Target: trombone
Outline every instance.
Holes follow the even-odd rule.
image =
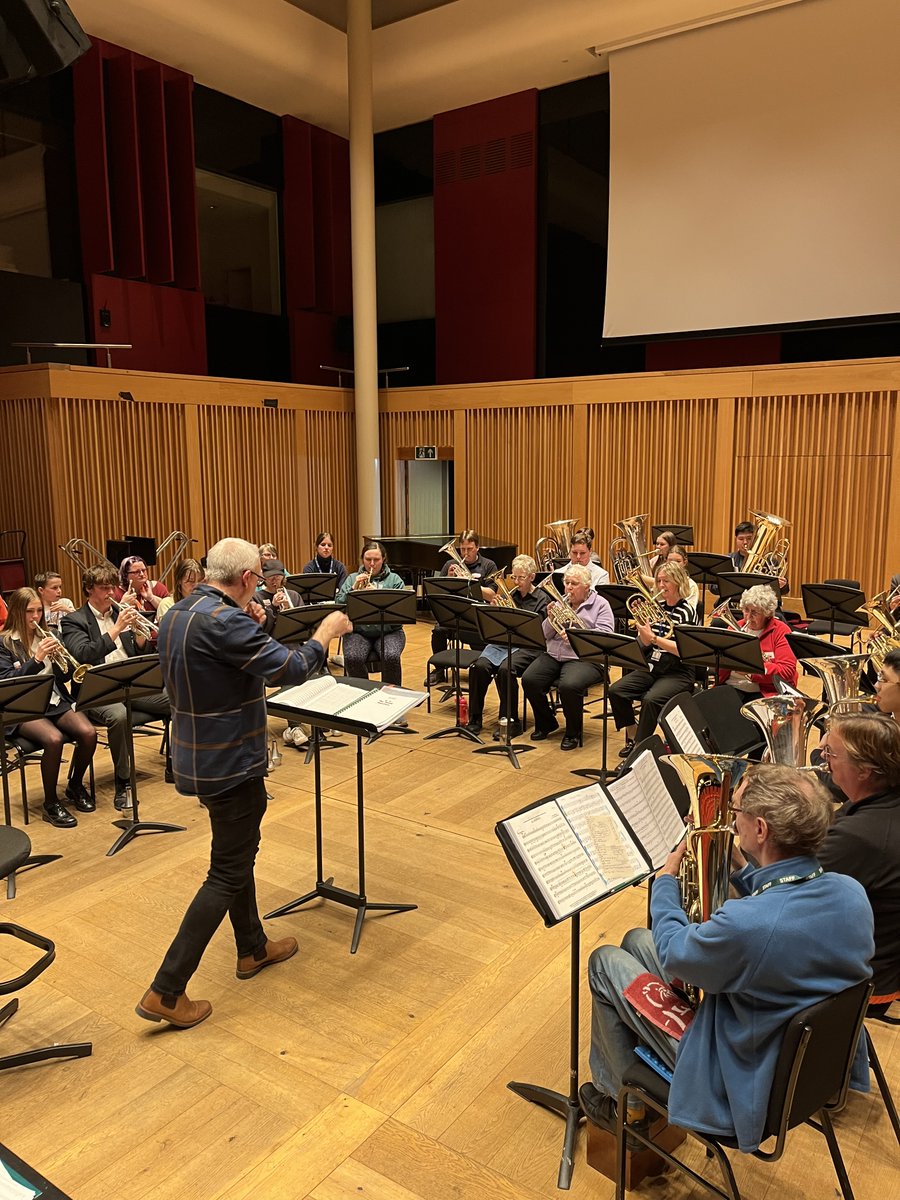
[[[49,655],[62,669],[71,669],[73,683],[80,684],[83,680],[85,675],[91,668],[91,664],[79,664],[65,646],[61,639],[54,632],[35,624],[34,631],[42,638],[51,638],[58,644]]]

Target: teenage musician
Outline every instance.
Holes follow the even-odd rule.
[[[61,623],[62,617],[65,613],[74,611],[75,607],[71,599],[62,596],[63,585],[61,576],[56,572],[51,570],[38,574],[34,579],[34,587],[42,601],[44,606],[43,627],[52,632],[58,630]]]
[[[609,574],[595,558],[593,554],[593,530],[586,528],[576,532],[570,541],[570,564],[584,566],[589,570],[591,577],[591,587],[610,583]]]
[[[515,737],[522,733],[521,723],[517,719],[518,701],[517,679],[538,656],[539,651],[515,647],[508,659],[505,645],[487,645],[482,655],[469,668],[469,712],[468,729],[477,735],[482,731],[484,701],[491,678],[495,676],[499,699],[499,715],[501,720],[508,719],[510,736]],[[549,603],[549,596],[546,591],[533,587],[537,568],[534,559],[527,555],[518,555],[513,559],[511,577],[515,586],[511,593],[516,608],[543,615]],[[508,680],[509,664],[512,668],[512,679]],[[507,709],[508,694],[512,708]],[[496,593],[491,603],[498,603]]]
[[[32,588],[20,588],[11,593],[7,617],[0,632],[0,679],[52,673],[54,682],[49,706],[45,716],[24,722],[13,730],[42,749],[41,770],[44,798],[42,818],[56,827],[71,828],[78,822],[58,798],[57,785],[64,741],[72,737],[75,742],[71,775],[65,794],[66,801],[82,813],[93,812],[97,806],[83,785],[83,778],[95,751],[97,739],[96,730],[85,715],[74,710],[67,685],[74,669],[61,653],[61,645],[54,636],[45,636],[40,628],[44,615],[44,602]]]
[[[626,741],[619,757],[627,757],[636,741],[642,741],[655,731],[658,716],[666,701],[683,690],[691,691],[695,678],[694,669],[681,662],[674,639],[661,622],[657,624],[636,624],[637,637],[647,660],[647,670],[636,669],[622,676],[609,690],[609,701],[617,729],[625,729]],[[665,562],[656,574],[656,589],[663,594],[658,604],[673,625],[697,623],[696,613],[688,600],[690,580],[684,568],[674,563]],[[635,723],[634,700],[641,700],[640,719]]]
[[[303,574],[333,574],[337,576],[337,588],[341,587],[348,574],[346,566],[334,557],[334,539],[331,533],[324,531],[316,535],[314,558],[303,566]]]
[[[373,650],[382,663],[382,682],[400,686],[402,682],[401,655],[407,641],[402,626],[388,624],[384,626],[363,624],[353,626],[353,632],[344,634],[343,651],[346,675],[357,678],[368,678],[368,661]],[[362,548],[360,569],[349,575],[338,592],[337,601],[345,601],[350,591],[373,589],[404,590],[405,585],[401,577],[389,569],[383,545],[376,541],[367,541]]]
[[[574,750],[581,742],[583,730],[583,708],[584,698],[589,688],[603,679],[601,668],[579,660],[571,646],[564,628],[558,628],[561,616],[558,603],[552,600],[546,611],[543,627],[547,647],[523,673],[522,686],[534,713],[535,728],[530,736],[533,741],[543,741],[559,727],[548,700],[549,689],[557,682],[565,720],[565,732],[559,748],[564,751]],[[611,632],[615,626],[610,605],[592,587],[590,571],[586,565],[570,564],[564,571],[565,599],[583,628]]]
[[[157,612],[157,621],[161,620],[163,614],[176,603],[192,593],[198,584],[204,580],[204,571],[199,562],[194,559],[188,558],[181,561],[176,570],[173,592],[171,596],[162,599]]]
[[[900,722],[900,648],[888,652],[885,656],[883,666],[875,681],[876,702],[880,712],[890,715],[896,722]]]
[[[676,537],[672,531],[667,530],[661,532],[656,539],[654,548],[655,552],[650,561],[650,575],[642,575],[643,581],[648,587],[652,587],[656,572],[661,565],[665,562],[676,547]]]
[[[498,569],[497,564],[480,553],[480,538],[476,530],[465,530],[460,533],[457,544],[457,549],[466,570],[461,570],[457,562],[451,559],[444,563],[439,576],[464,577],[467,571],[472,579],[486,582]],[[447,650],[451,631],[437,623],[432,629],[431,642],[432,655]],[[432,669],[426,681],[426,687],[434,687],[446,680],[446,672],[441,669]],[[490,600],[494,590],[485,585],[481,590],[483,599]]]

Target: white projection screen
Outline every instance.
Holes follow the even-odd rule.
[[[619,338],[827,321],[900,312],[900,0],[805,0],[797,4],[611,53],[610,62],[611,122],[609,245],[604,337]]]

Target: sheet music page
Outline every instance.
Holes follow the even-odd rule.
[[[329,715],[334,715],[342,708],[360,696],[360,690],[347,684],[340,684],[330,675],[308,680],[302,684],[287,689],[278,695],[276,703]]]
[[[665,721],[683,753],[700,754],[707,753],[696,732],[681,709],[676,706],[666,714]]]
[[[594,784],[559,798],[557,803],[594,863],[608,890],[643,876],[647,870],[646,864],[621,820],[598,785]]]
[[[396,687],[388,687],[360,693],[359,689],[351,689],[355,694],[355,699],[340,710],[340,714],[353,721],[365,722],[375,726],[380,730],[384,729],[427,698],[427,694]]]
[[[550,801],[503,821],[527,867],[557,919],[565,918],[604,893],[604,882],[555,801]]]
[[[666,789],[657,765],[650,751],[645,751],[635,761],[630,772],[606,786],[608,791],[615,800],[634,833],[643,846],[655,869],[662,865],[670,852],[684,834],[684,825],[673,802]],[[651,759],[652,766],[645,763],[645,759]]]

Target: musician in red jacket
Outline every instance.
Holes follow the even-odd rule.
[[[743,630],[759,638],[764,670],[762,674],[749,674],[724,670],[719,672],[719,683],[733,686],[743,693],[747,701],[763,696],[774,695],[776,690],[774,678],[776,674],[791,687],[797,687],[798,669],[797,660],[787,641],[789,627],[774,615],[779,602],[774,589],[764,585],[757,585],[745,591],[740,599],[743,619],[738,623]]]

